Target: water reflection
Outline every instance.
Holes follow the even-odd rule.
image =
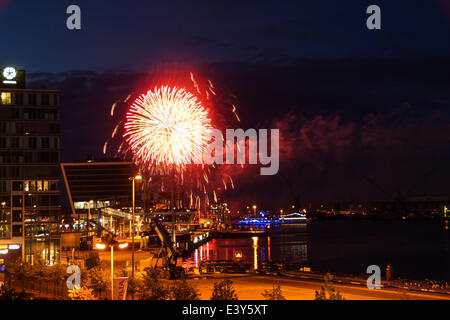
[[[224,260],[241,260],[245,263],[251,265],[256,270],[261,262],[288,262],[300,265],[307,264],[307,253],[306,230],[305,226],[297,226],[289,227],[285,226],[273,230],[269,237],[238,238],[220,239],[214,239],[196,249],[192,255],[186,262],[190,266],[198,267],[201,261]]]
[[[254,260],[253,264],[254,266],[254,270],[257,270],[258,268],[258,237],[252,237],[253,243],[253,247],[254,255],[253,260]]]
[[[199,266],[202,260],[224,260],[241,259],[245,263],[254,268],[261,268],[260,262],[288,262],[298,266],[306,266],[311,267],[313,271],[349,274],[364,274],[368,265],[377,264],[385,268],[389,263],[394,267],[396,277],[415,279],[432,279],[450,281],[450,235],[449,224],[441,221],[414,221],[410,222],[398,221],[326,221],[310,223],[306,225],[281,226],[272,230],[269,237],[259,237],[255,246],[253,238],[214,239],[198,248],[187,261],[188,266]]]

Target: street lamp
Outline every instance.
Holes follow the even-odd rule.
[[[256,211],[257,207],[258,206],[254,205],[253,204],[254,216],[256,216]]]
[[[137,176],[131,177],[128,179],[132,181],[132,217],[131,222],[132,228],[131,232],[132,238],[132,279],[134,279],[134,273],[135,269],[134,264],[135,266],[134,259],[135,247],[134,238],[135,228],[134,224],[135,210],[135,181],[138,180],[142,180],[142,176],[139,174],[135,175]]]
[[[90,208],[92,203],[93,205],[94,201],[92,200],[91,199],[88,203],[88,222],[87,226],[88,236],[90,236],[90,229],[91,231],[90,225],[91,217]]]
[[[114,300],[114,247],[118,247],[120,249],[124,249],[128,246],[128,242],[118,242],[114,239],[110,239],[107,243],[96,243],[95,248],[95,249],[100,250],[104,250],[108,246],[110,247],[111,257],[111,273],[110,277],[111,283],[111,300]]]

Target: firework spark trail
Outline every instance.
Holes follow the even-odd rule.
[[[236,108],[234,104],[232,104],[233,109],[232,110],[232,111],[236,117],[237,121],[240,122],[240,119],[236,112]]]

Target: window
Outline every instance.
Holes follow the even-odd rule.
[[[12,103],[11,98],[11,92],[1,92],[1,103],[4,105],[10,104]]]
[[[41,140],[41,147],[44,148],[49,148],[50,146],[50,138],[46,137],[43,137]]]
[[[36,105],[37,103],[37,95],[35,94],[29,94],[28,97],[28,104],[32,105]]]
[[[47,94],[42,94],[41,97],[41,105],[47,105],[51,104],[49,102],[49,95]]]
[[[22,207],[23,205],[23,197],[21,196],[13,196],[13,207]]]
[[[12,218],[13,222],[22,222],[22,210],[13,210],[13,214]]]
[[[9,239],[10,237],[10,223],[6,223],[8,224],[0,224],[0,239]]]
[[[18,137],[11,137],[10,140],[10,148],[19,148],[20,146],[20,142]]]
[[[36,148],[37,144],[37,139],[33,137],[31,138],[29,138],[28,141],[28,147],[31,148]]]
[[[25,152],[24,155],[24,161],[27,163],[33,162],[33,156],[32,152]]]
[[[15,93],[15,104],[19,105],[23,105],[24,103],[24,95],[21,93]]]
[[[12,184],[13,191],[22,191],[23,189],[23,183],[20,181],[14,181]]]
[[[13,225],[13,237],[21,237],[22,235],[22,225]]]
[[[59,183],[52,181],[54,182],[50,182],[50,190],[57,190],[58,188],[57,184]]]

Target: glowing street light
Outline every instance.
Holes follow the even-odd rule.
[[[111,239],[113,240],[110,240],[108,245],[109,245],[111,252],[111,300],[115,299],[114,298],[114,247],[116,246],[120,249],[124,249],[128,247],[128,243],[126,242],[116,242],[118,241]],[[94,248],[98,250],[102,250],[106,249],[107,245],[106,243],[96,243]]]
[[[96,243],[95,246],[96,249],[99,250],[104,250],[106,248],[106,244],[102,243]]]

